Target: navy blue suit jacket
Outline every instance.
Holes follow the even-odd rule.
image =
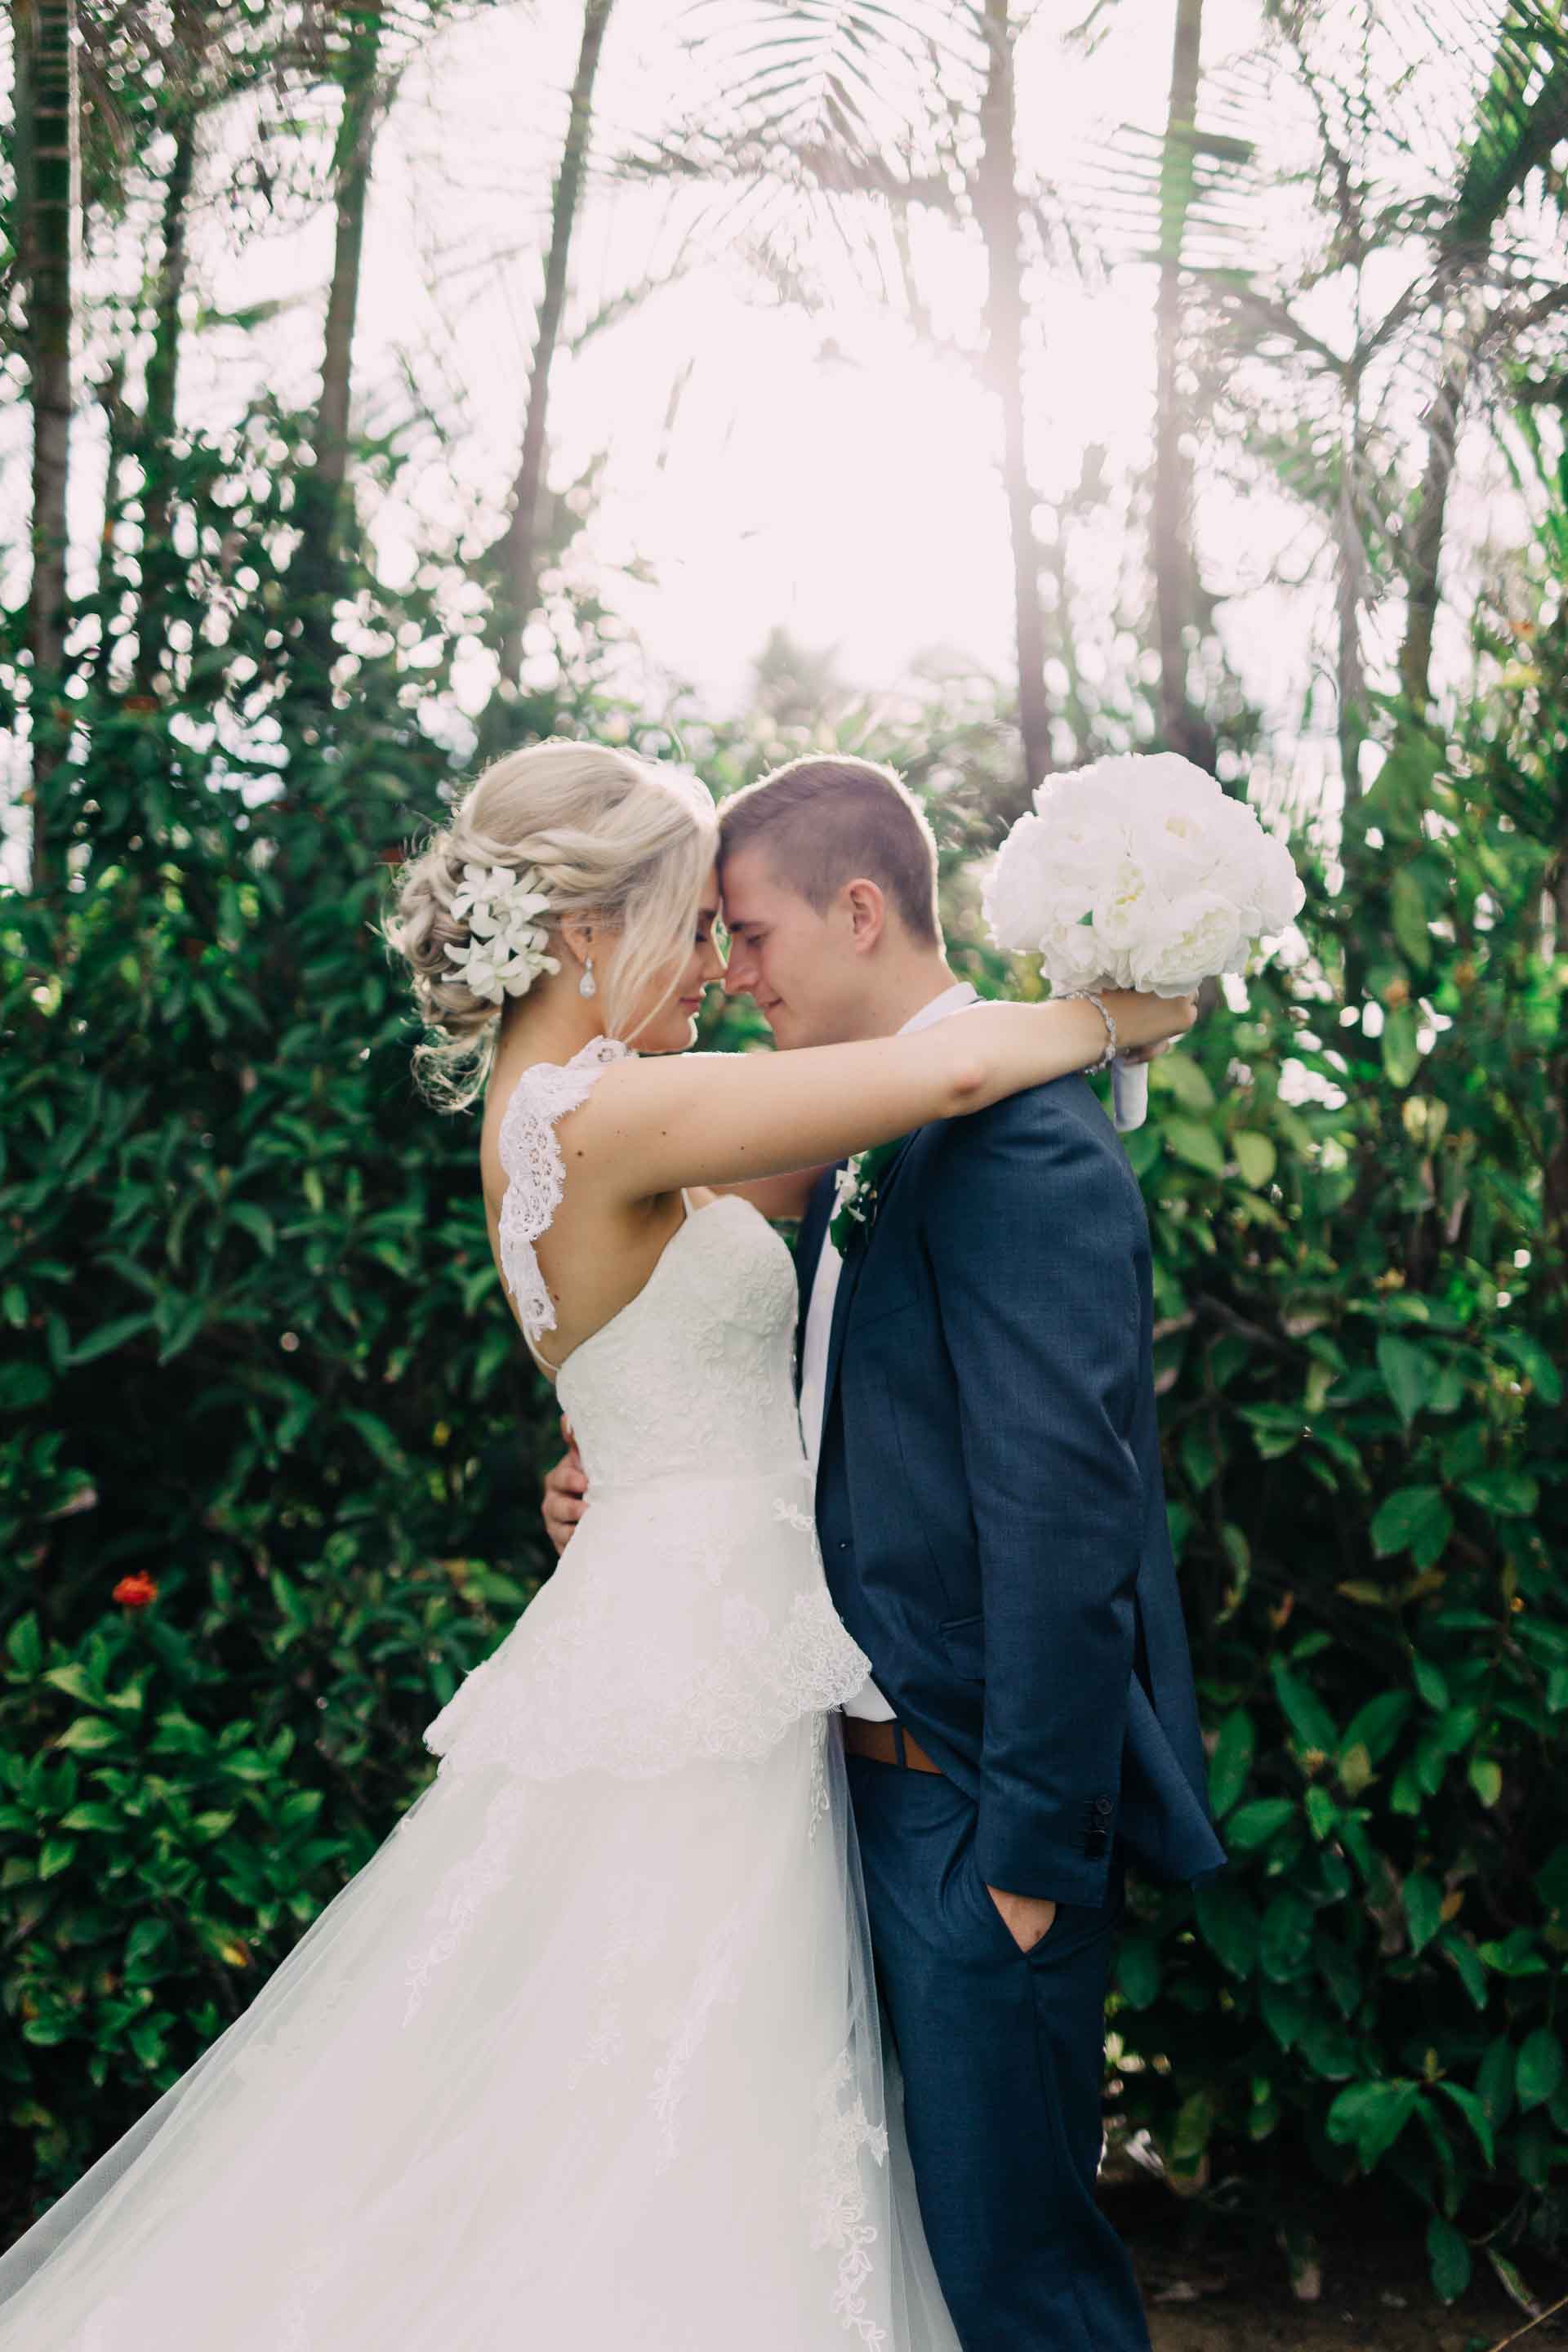
[[[816,1509],[832,1599],[898,1716],[977,1804],[976,1858],[988,1884],[1073,1904],[1105,1900],[1113,1838],[1156,1877],[1177,1882],[1207,1878],[1226,1862],[1208,1810],[1195,1694],[1166,1519],[1152,1376],[1151,1254],[1146,1211],[1128,1159],[1092,1089],[1078,1074],[916,1132],[884,1177],[874,1228],[847,1251],[832,1325]],[[801,1230],[797,1256],[804,1313],[832,1206],[832,1176],[820,1180]]]

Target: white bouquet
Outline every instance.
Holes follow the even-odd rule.
[[[984,896],[984,908],[994,943],[1007,950],[1039,953],[1044,975],[1058,994],[1112,986],[1171,996],[1192,994],[1205,978],[1244,971],[1254,940],[1283,931],[1301,908],[1306,894],[1286,845],[1204,770],[1174,753],[1112,757],[1045,780],[1003,844]],[[1147,1069],[1118,1061],[1112,1066],[1113,1115],[1119,1130],[1138,1127],[1147,1114]]]

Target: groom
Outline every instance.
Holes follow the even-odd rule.
[[[820,1179],[799,1234],[801,1426],[817,1470],[816,1516],[831,1597],[875,1677],[846,1708],[845,1741],[880,1991],[903,2074],[907,2127],[927,2240],[965,2352],[1147,2352],[1148,2332],[1129,2256],[1093,2197],[1101,2144],[1104,1997],[1127,1858],[1166,1882],[1206,1878],[1226,1861],[1209,1817],[1194,1685],[1165,1517],[1152,1376],[1150,1242],[1142,1195],[1115,1133],[1084,1076],[1074,1075],[913,1134],[882,1160],[873,1201],[832,1240],[835,1176]],[[975,999],[946,965],[936,910],[936,846],[920,806],[890,771],[857,759],[805,757],[730,798],[720,811],[729,992],[752,993],[782,1048],[887,1035],[945,1017]],[[569,1461],[552,1474],[544,1516],[558,1544],[569,1534],[582,1480]]]

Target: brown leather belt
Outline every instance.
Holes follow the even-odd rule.
[[[929,1773],[940,1773],[942,1769],[897,1720],[876,1720],[847,1714],[842,1720],[845,1750],[888,1763],[902,1765]]]

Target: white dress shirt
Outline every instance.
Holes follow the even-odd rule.
[[[826,1383],[829,1340],[842,1259],[828,1229],[825,1234],[811,1291],[802,1343],[801,1422],[804,1444],[815,1473],[819,1455],[826,1406]],[[976,991],[967,982],[957,983],[937,996],[905,1024],[898,1034],[906,1034],[932,1024],[979,1001]],[[869,1675],[860,1691],[843,1703],[844,1713],[879,1720],[892,1720],[894,1712]]]

